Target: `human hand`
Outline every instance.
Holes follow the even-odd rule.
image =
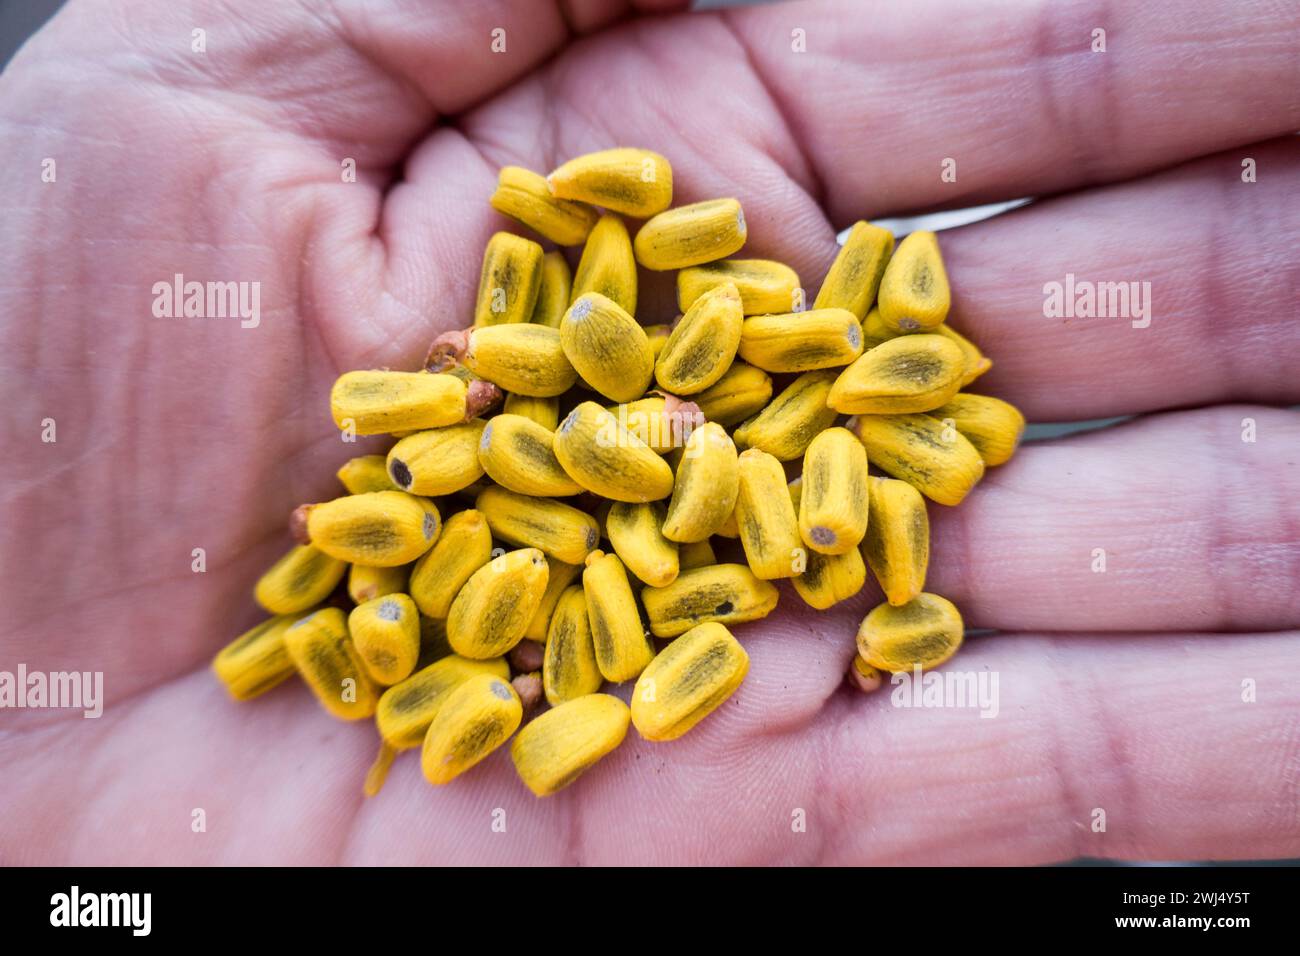
[[[829,2],[634,20],[616,0],[549,2],[71,2],[0,77],[0,132],[6,164],[2,345],[6,363],[3,575],[12,597],[0,635],[0,671],[103,671],[106,708],[98,721],[67,711],[6,711],[0,751],[6,769],[0,859],[8,863],[614,863],[1038,863],[1087,855],[1161,860],[1300,855],[1295,786],[1300,694],[1300,418],[1281,407],[1300,401],[1299,220],[1298,15],[1272,4],[1194,2],[1176,13],[1136,3],[1092,24],[1090,5]],[[373,728],[332,722],[297,681],[243,707],[232,704],[206,667],[216,650],[259,617],[248,597],[254,579],[286,548],[285,517],[294,505],[336,495],[332,471],[359,447],[341,444],[325,409],[332,379],[350,368],[415,368],[435,333],[467,324],[484,241],[504,223],[486,204],[501,164],[547,170],[573,155],[614,145],[640,145],[666,154],[676,169],[674,204],[734,194],[747,210],[750,255],[786,260],[815,291],[835,252],[834,232],[855,219],[1069,192],[941,236],[954,296],[953,322],[996,361],[977,389],[1014,401],[1033,422],[1138,414],[1120,428],[1025,447],[956,510],[933,506],[930,589],[955,601],[969,626],[1002,632],[969,641],[947,670],[999,674],[999,710],[905,708],[843,688],[855,630],[877,590],[822,614],[809,613],[787,585],[772,618],[737,629],[752,665],[742,690],[687,737],[668,745],[629,740],[566,792],[536,801],[501,752],[448,788],[429,788],[412,757],[399,758],[380,797],[365,801],[360,783],[377,745]],[[1151,282],[1152,320],[1044,318],[1043,286],[1071,274],[1087,280]],[[153,316],[154,285],[180,273],[190,280],[259,282],[261,321]],[[648,286],[641,321],[671,321],[670,290]],[[1093,28],[1107,30],[1107,52],[1091,52]],[[1258,182],[1242,182],[1243,159],[1255,160]],[[956,159],[957,181],[940,180],[944,159]],[[506,52],[492,53],[493,29],[505,29]]]

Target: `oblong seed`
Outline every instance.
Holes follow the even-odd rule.
[[[935,328],[945,321],[950,305],[950,289],[937,238],[933,232],[919,231],[910,234],[901,241],[885,269],[878,295],[880,317],[888,328],[904,332]]]
[[[254,589],[255,600],[264,609],[273,614],[291,614],[304,611],[322,602],[334,591],[347,569],[347,564],[310,544],[296,546],[278,560],[258,580]]]
[[[929,524],[924,498],[910,483],[896,479],[872,476],[867,481],[870,517],[861,550],[888,602],[894,605],[903,605],[918,596],[924,589],[929,557]]]
[[[721,425],[711,422],[692,433],[677,469],[672,495],[663,526],[663,534],[668,540],[689,543],[705,541],[721,527],[734,510],[739,488],[738,454],[733,442]]]
[[[464,681],[448,695],[431,724],[423,745],[421,764],[426,780],[435,785],[446,784],[483,760],[504,743],[522,722],[523,710],[519,697],[508,682],[492,675],[476,675]]]
[[[562,346],[570,363],[586,383],[613,401],[630,401],[643,395],[654,373],[654,356],[644,331],[631,315],[612,300],[596,292],[587,292],[576,298],[564,316],[560,326]]]
[[[452,515],[445,524],[442,534],[435,546],[415,563],[409,579],[409,593],[422,614],[435,619],[445,619],[456,596],[472,575],[491,560],[492,536],[487,520],[480,511],[471,509]]]
[[[566,563],[547,556],[548,572],[547,585],[538,607],[525,632],[525,639],[545,644],[548,638],[550,623],[561,596],[578,577],[582,570],[581,566]]]
[[[644,443],[659,455],[665,455],[685,445],[693,431],[704,424],[704,418],[693,403],[678,401],[675,396],[666,397],[659,393],[653,393],[634,401],[621,403],[605,408],[618,419],[618,424]]]
[[[530,722],[516,737],[512,744],[511,755],[520,778],[537,797],[548,796],[568,786],[598,761],[619,746],[625,737],[630,720],[630,710],[619,698],[603,694],[591,694],[561,704]]]
[[[349,569],[347,590],[350,598],[356,605],[392,593],[406,592],[411,570],[411,565],[403,565],[392,567],[377,567],[368,565],[352,564]]]
[[[1017,449],[1026,424],[1022,413],[1011,404],[993,397],[959,392],[942,406],[929,412],[930,416],[942,422],[951,421],[957,429],[975,448],[987,466],[998,466],[1009,460]]]
[[[748,672],[749,658],[741,645],[721,623],[704,623],[688,631],[668,645],[645,670],[638,680],[632,695],[631,720],[643,738],[654,741],[674,740],[681,737],[728,699],[739,686]]]
[[[532,324],[510,324],[473,329],[469,334],[463,360],[466,367],[507,392],[539,397],[558,396],[573,386],[578,376],[564,353],[558,329]]]
[[[212,661],[212,669],[233,699],[242,701],[254,698],[278,685],[293,674],[295,667],[285,645],[285,635],[289,627],[305,615],[287,614],[269,618],[240,635],[219,651]]]
[[[375,598],[355,607],[348,616],[348,629],[360,658],[369,676],[379,685],[390,686],[411,675],[418,660],[420,641],[419,613],[413,600],[406,594],[397,593]]]
[[[963,622],[957,608],[942,596],[923,592],[905,605],[895,606],[885,603],[877,606],[864,618],[857,635],[858,652],[866,663],[885,671],[906,673],[918,665],[923,668],[935,667],[952,657],[963,641]]]
[[[528,396],[511,393],[506,395],[503,408],[503,413],[523,416],[532,420],[552,432],[559,426],[559,400],[557,396],[545,397]]]
[[[801,573],[806,565],[807,553],[799,531],[798,519],[789,496],[783,468],[776,458],[760,450],[750,448],[739,456],[739,491],[736,507],[736,517],[747,562],[757,577],[766,580],[794,577]]]
[[[615,302],[630,315],[635,316],[638,299],[638,288],[636,266],[631,240],[621,218],[611,213],[602,216],[588,237],[570,288],[570,304],[585,294],[597,293]]]
[[[441,529],[440,515],[432,501],[399,491],[382,491],[343,497],[308,507],[306,529],[311,543],[326,553],[342,561],[387,567],[410,563],[430,548],[436,540]]]
[[[736,360],[717,383],[691,397],[707,420],[728,427],[733,427],[761,411],[769,402],[773,393],[772,379],[767,373],[742,361]]]
[[[537,548],[548,556],[569,564],[580,565],[599,542],[599,527],[595,518],[580,509],[556,500],[522,495],[501,488],[489,487],[480,492],[474,505],[485,517],[494,536],[513,545]]]
[[[682,571],[673,583],[663,588],[648,587],[642,590],[641,597],[653,634],[658,637],[675,637],[702,623],[710,621],[727,624],[743,623],[764,618],[777,606],[779,593],[774,585],[755,576],[748,566],[728,563]]]
[[[783,314],[750,316],[744,320],[738,353],[747,363],[770,372],[800,372],[844,366],[852,362],[862,354],[862,330],[860,322],[854,314],[844,309],[833,308]]]
[[[622,147],[587,154],[568,161],[552,172],[547,178],[552,195],[560,198],[581,201],[639,218],[647,218],[671,206],[673,183],[672,170],[667,158],[648,150]]]
[[[348,460],[337,470],[336,475],[348,492],[352,494],[395,489],[388,476],[385,455],[375,454],[356,457]]]
[[[447,638],[454,651],[462,656],[481,660],[505,654],[520,641],[539,604],[546,587],[548,567],[543,553],[533,547],[504,553],[473,573],[453,600],[447,619]]]
[[[539,243],[505,232],[497,232],[489,240],[484,250],[473,324],[478,327],[529,322],[535,308],[541,278],[543,250]]]
[[[557,198],[551,194],[546,177],[530,170],[515,166],[506,166],[499,171],[497,188],[489,200],[493,208],[523,224],[559,245],[574,245],[582,243],[596,222],[598,215],[595,210],[585,204]]]
[[[799,528],[802,539],[813,550],[828,555],[841,555],[855,550],[865,534],[869,516],[866,484],[868,465],[865,449],[853,433],[843,428],[829,428],[814,438],[805,454],[799,490]]]
[[[583,587],[598,667],[605,679],[616,683],[636,678],[654,657],[654,649],[642,624],[635,599],[622,563],[617,556],[596,551],[588,556],[583,574]]]
[[[439,427],[453,424],[466,418],[467,384],[454,376],[427,372],[378,371],[347,371],[337,379],[331,391],[330,401],[333,420],[340,429],[353,429],[357,435],[370,435]]]
[[[381,689],[371,679],[348,633],[346,618],[339,608],[322,609],[298,620],[286,630],[284,638],[287,652],[304,681],[329,713],[342,720],[355,720],[369,717],[374,714]]]
[[[677,544],[663,536],[663,525],[666,511],[661,502],[632,503],[616,501],[610,509],[605,524],[606,533],[614,550],[628,570],[644,583],[653,586],[665,586],[677,577],[679,569]]]
[[[478,455],[478,445],[487,423],[477,418],[464,423],[417,432],[398,441],[389,452],[387,459],[389,478],[398,489],[422,496],[437,496],[448,495],[466,488],[483,476],[484,470]]]
[[[688,395],[702,391],[717,382],[731,366],[739,344],[744,321],[739,293],[733,283],[724,282],[697,298],[671,333],[654,366],[654,377],[660,387],[675,395]]]
[[[543,666],[543,689],[547,701],[553,705],[597,692],[604,681],[597,662],[585,595],[581,585],[566,588],[555,607],[547,632]]]
[[[593,402],[582,402],[564,419],[556,433],[554,444],[555,454],[567,473],[586,490],[616,501],[648,501],[666,498],[672,492],[673,474],[669,465],[642,441],[622,426],[614,415]]]
[[[966,359],[961,349],[948,338],[935,334],[902,335],[886,341],[866,352],[841,373],[829,393],[828,404],[838,411],[850,414],[899,414],[928,411],[945,403],[957,393],[966,374]]]
[[[638,232],[633,245],[636,259],[643,267],[658,271],[681,269],[724,258],[742,248],[747,238],[747,228],[741,204],[735,198],[720,198],[691,204],[662,212],[647,221]]]
[[[825,610],[859,593],[866,581],[866,566],[859,550],[855,548],[843,554],[829,555],[810,550],[805,571],[792,580],[793,587],[807,605],[819,610]]]
[[[501,486],[520,494],[544,497],[559,497],[577,494],[583,490],[564,470],[555,456],[553,448],[554,432],[526,417],[510,414],[499,414],[492,418],[480,435],[477,453],[482,469]]]
[[[396,750],[412,749],[421,745],[434,718],[451,691],[471,677],[483,675],[493,676],[504,681],[509,679],[509,666],[503,657],[477,661],[451,654],[432,663],[384,691],[379,700],[376,712],[376,725],[383,741]]]
[[[829,369],[804,374],[796,378],[759,413],[735,429],[733,436],[738,448],[759,448],[784,462],[802,456],[815,436],[831,426],[838,414],[825,404],[837,374]]]
[[[728,259],[682,269],[677,275],[678,308],[684,313],[704,294],[727,282],[734,284],[740,294],[743,315],[799,311],[800,280],[796,272],[787,265],[773,260],[755,259]]]
[[[531,323],[558,329],[561,320],[571,300],[572,276],[567,262],[561,252],[553,251],[544,255],[542,262],[540,283],[536,303],[530,319]]]
[[[924,414],[857,416],[845,424],[866,447],[869,461],[894,477],[907,481],[932,500],[940,504],[957,505],[984,475],[984,463],[975,447],[953,427]]]
[[[710,541],[708,538],[698,542],[681,543],[679,547],[679,561],[680,571],[695,569],[717,564],[717,558]]]
[[[862,220],[854,224],[831,266],[814,303],[813,309],[838,308],[849,310],[860,321],[866,316],[875,299],[888,262],[894,248],[893,233]]]

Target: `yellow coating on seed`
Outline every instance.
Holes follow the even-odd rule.
[[[323,707],[334,716],[343,720],[358,720],[374,715],[381,689],[370,677],[349,635],[346,618],[341,610],[329,606],[300,619],[285,631],[284,639],[287,652],[297,670]]]
[[[924,589],[929,559],[929,523],[924,498],[910,483],[896,479],[873,476],[867,482],[870,517],[860,549],[890,605],[903,605],[918,596]]]
[[[472,660],[452,654],[438,660],[384,691],[379,700],[375,716],[377,728],[383,741],[396,750],[412,749],[421,745],[431,724],[448,695],[470,677],[488,675],[503,680],[509,680],[509,667],[504,657],[485,660]]]
[[[734,511],[739,489],[738,452],[723,426],[710,422],[692,433],[677,469],[672,496],[663,526],[663,534],[668,540],[689,543],[705,541],[723,525]]]
[[[831,308],[781,314],[751,316],[745,319],[738,349],[739,356],[751,365],[773,373],[799,372],[839,367],[851,363],[862,354],[863,345],[861,324],[854,314],[844,309]]]
[[[557,198],[551,194],[546,177],[530,170],[515,166],[505,166],[499,172],[497,188],[490,199],[491,206],[499,212],[512,218],[559,245],[577,245],[584,241],[598,218],[596,211],[586,204]]]
[[[492,480],[511,491],[521,494],[544,497],[560,497],[578,494],[582,489],[564,470],[555,456],[553,448],[554,430],[548,429],[529,418],[511,414],[498,414],[490,420],[480,436],[477,453],[482,468]]]
[[[739,455],[739,491],[736,507],[736,519],[747,562],[756,576],[766,580],[794,577],[802,572],[807,560],[807,553],[799,532],[798,519],[789,496],[783,468],[776,458],[760,450],[750,449]]]
[[[354,494],[395,489],[387,474],[386,455],[374,454],[351,458],[339,468],[336,475],[341,483],[349,493]]]
[[[805,373],[795,379],[761,411],[734,430],[733,437],[738,448],[758,448],[784,462],[802,456],[815,436],[832,425],[837,415],[826,403],[837,373],[831,369]]]
[[[666,741],[680,738],[728,699],[741,684],[748,671],[749,659],[742,646],[722,624],[710,622],[694,627],[669,644],[641,674],[632,694],[631,719],[641,736],[650,741]]]
[[[764,618],[778,605],[778,592],[775,586],[759,578],[745,565],[727,563],[681,571],[674,583],[662,588],[645,587],[640,595],[653,633],[656,637],[675,637],[702,623],[710,621],[727,624],[743,623]]]
[[[476,418],[469,421],[441,428],[421,431],[399,440],[387,454],[388,473],[393,485],[404,491],[423,496],[443,496],[462,490],[481,478],[484,473],[478,454],[479,442],[487,423],[482,419]]]
[[[582,510],[557,500],[521,495],[496,487],[487,487],[476,497],[475,506],[486,518],[494,536],[516,546],[535,547],[548,556],[569,564],[580,565],[599,541],[599,528],[595,518]]]
[[[456,376],[423,372],[377,371],[349,371],[340,376],[332,387],[330,399],[332,417],[336,426],[342,429],[352,428],[357,435],[369,435],[441,427],[461,421],[466,415],[467,384]]]
[[[927,668],[938,666],[950,658],[961,645],[963,637],[963,623],[959,612],[951,602],[937,595],[923,592],[905,605],[897,606],[886,603],[877,606],[864,618],[857,635],[858,652],[867,664],[889,672],[910,672],[917,665]]]
[[[433,545],[441,529],[440,517],[434,502],[400,491],[382,491],[348,496],[311,506],[307,516],[307,532],[311,543],[326,553],[342,561],[387,567],[405,564],[415,560]]]
[[[932,329],[944,322],[950,307],[950,289],[937,238],[933,232],[919,231],[908,235],[899,243],[885,270],[878,293],[880,317],[887,328],[903,332]]]
[[[625,428],[613,414],[593,402],[582,402],[562,421],[554,441],[555,454],[568,475],[586,490],[616,501],[651,501],[667,497],[673,489],[672,468],[652,449]]]
[[[583,574],[583,587],[587,603],[589,621],[599,670],[606,680],[617,683],[636,678],[656,654],[643,627],[635,598],[622,563],[617,556],[596,551],[588,556]]]
[[[537,797],[548,796],[571,784],[599,760],[619,746],[625,738],[630,719],[629,708],[618,698],[604,694],[591,694],[562,703],[528,723],[512,741],[511,756],[520,778]]]
[[[505,396],[502,412],[506,414],[519,415],[530,419],[552,432],[559,426],[559,400],[557,396],[545,397],[526,396],[510,393]]]
[[[616,402],[631,401],[643,395],[653,376],[655,367],[654,355],[644,331],[631,315],[614,301],[595,291],[578,296],[565,314],[560,325],[562,347],[570,363],[586,383],[603,395]]]
[[[348,630],[369,676],[379,685],[388,686],[403,680],[414,671],[419,654],[420,640],[419,613],[413,600],[407,594],[395,593],[370,600],[355,607],[348,616]]]
[[[695,300],[670,335],[655,363],[654,376],[659,387],[675,395],[690,395],[700,392],[717,383],[731,366],[739,344],[744,321],[739,293],[734,284],[725,281]]]
[[[503,554],[474,572],[457,594],[447,615],[447,638],[452,649],[462,656],[480,660],[505,654],[521,640],[538,607],[547,583],[548,565],[542,552],[534,548],[524,548]]]
[[[787,265],[773,260],[755,259],[728,259],[682,269],[677,277],[678,308],[684,313],[703,295],[723,284],[730,283],[736,287],[741,300],[743,314],[788,313],[800,310],[801,304],[798,300],[801,290],[798,274]]]
[[[508,682],[498,677],[484,674],[470,677],[448,694],[430,726],[422,748],[421,763],[426,780],[435,785],[446,784],[479,763],[504,743],[521,724],[523,713],[521,701]]]
[[[505,232],[497,232],[489,240],[484,251],[474,316],[474,326],[479,327],[529,322],[533,314],[541,279],[543,251],[539,243]]]
[[[833,385],[828,398],[829,406],[846,414],[898,414],[927,411],[945,403],[956,394],[966,373],[966,357],[959,346],[945,336],[934,334],[915,334],[899,336],[884,342],[866,352],[841,373]]]
[[[683,543],[679,544],[679,573],[685,571],[709,566],[717,563],[717,557],[710,541],[706,537],[703,541]]]
[[[265,610],[273,614],[291,614],[304,611],[322,602],[334,591],[347,569],[345,562],[329,555],[312,545],[300,545],[293,548],[273,564],[258,580],[254,589],[255,600]]]
[[[554,705],[599,691],[604,679],[597,662],[584,589],[578,585],[566,587],[555,607],[549,623],[543,665],[543,690],[548,702]]]
[[[984,462],[972,444],[954,428],[924,414],[858,416],[845,424],[864,444],[870,462],[894,477],[907,481],[937,504],[957,505],[984,475]]]
[[[532,324],[512,324],[477,328],[470,332],[463,362],[473,372],[508,392],[537,397],[558,396],[574,385],[577,375],[564,353],[558,329]]]
[[[864,587],[866,576],[866,566],[859,550],[855,548],[843,554],[828,555],[813,551],[809,551],[806,568],[803,573],[792,580],[793,587],[807,605],[818,610],[826,610],[838,603],[856,595]]]
[[[839,251],[819,291],[813,309],[838,308],[849,310],[860,321],[866,316],[875,299],[888,262],[894,249],[893,233],[864,221],[859,221],[854,224]]]
[[[350,598],[356,605],[392,593],[406,592],[412,565],[402,565],[391,567],[380,567],[358,564],[353,564],[349,567],[347,589]]]
[[[988,467],[997,466],[1006,463],[1017,449],[1026,424],[1023,414],[1011,404],[993,397],[964,393],[955,395],[945,404],[927,413],[939,421],[951,420],[957,429],[975,448]]]
[[[212,669],[233,699],[240,701],[253,699],[278,685],[294,673],[295,666],[288,653],[285,643],[285,635],[289,627],[306,615],[302,614],[287,614],[269,618],[240,635],[219,651],[212,661]]]
[[[643,149],[620,147],[587,154],[571,159],[552,172],[547,178],[552,195],[561,198],[585,202],[637,218],[648,218],[671,206],[673,187],[672,168],[662,155]]]
[[[659,271],[681,269],[724,258],[742,248],[747,238],[747,228],[740,202],[733,198],[720,198],[687,205],[662,212],[647,221],[637,233],[633,245],[637,262],[648,269]]]
[[[744,362],[738,360],[733,362],[728,371],[712,386],[691,396],[691,400],[697,405],[706,420],[728,427],[735,426],[761,411],[769,402],[773,393],[772,379],[767,373]]]
[[[868,506],[866,486],[868,467],[866,451],[853,433],[844,428],[832,427],[815,436],[805,453],[797,503],[800,535],[810,549],[828,555],[841,555],[854,551],[865,534],[868,522]]]
[[[581,566],[563,562],[548,556],[548,575],[546,588],[536,611],[525,632],[525,638],[543,644],[547,642],[550,623],[561,596],[578,577],[582,570]]]
[[[630,315],[635,316],[638,299],[638,287],[636,265],[631,240],[622,219],[611,213],[602,216],[588,237],[571,285],[570,304],[588,293],[600,294],[616,303]]]
[[[492,536],[487,520],[480,511],[471,509],[452,515],[446,522],[442,533],[433,548],[416,562],[410,574],[409,593],[423,615],[436,619],[445,619],[456,596],[472,575],[491,560]]]
[[[664,586],[676,578],[679,571],[678,545],[664,536],[663,527],[666,510],[661,502],[630,503],[616,501],[609,510],[605,525],[606,533],[614,550],[629,571],[647,585]]]

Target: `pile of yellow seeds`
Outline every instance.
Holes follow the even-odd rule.
[[[748,656],[728,627],[766,617],[779,602],[774,580],[787,579],[809,607],[824,610],[859,593],[870,567],[887,599],[862,620],[850,679],[866,691],[880,685],[883,673],[946,662],[962,642],[962,618],[949,600],[923,591],[929,556],[928,499],[956,506],[990,467],[1009,460],[1024,428],[1023,416],[1006,402],[961,391],[991,366],[976,346],[944,324],[951,298],[936,236],[916,231],[897,244],[889,231],[860,221],[851,230],[809,310],[796,272],[778,261],[727,258],[745,246],[747,227],[739,201],[728,197],[672,208],[672,171],[665,157],[622,147],[579,157],[544,177],[516,166],[503,169],[491,205],[558,246],[584,246],[575,274],[561,253],[503,231],[486,244],[472,328],[438,336],[421,371],[354,371],[340,376],[331,393],[332,418],[344,434],[395,437],[389,454],[352,458],[337,471],[347,495],[296,509],[290,524],[300,542],[257,581],[255,599],[272,616],[218,653],[213,668],[237,700],[255,698],[297,671],[330,713],[344,721],[375,717],[382,745],[365,790],[377,793],[395,753],[420,746],[426,779],[447,784],[516,734],[510,751],[521,780],[540,797],[560,790],[624,740],[629,722],[649,741],[675,740],[723,703],[747,675]],[[637,267],[676,271],[680,314],[672,325],[642,325],[637,318]],[[601,687],[634,680],[630,707]],[[743,561],[718,561],[717,540]],[[622,216],[646,220],[632,239]],[[784,462],[803,462],[791,481]],[[894,477],[868,475],[868,463]]]

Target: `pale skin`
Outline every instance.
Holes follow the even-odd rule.
[[[679,17],[607,0],[454,4],[430,0],[275,3],[70,2],[0,77],[0,152],[5,158],[0,299],[4,448],[0,669],[104,671],[106,705],[98,721],[59,711],[5,711],[0,732],[2,863],[1039,863],[1073,858],[1226,859],[1300,855],[1297,741],[1300,730],[1300,417],[1300,329],[1295,320],[1300,179],[1297,12],[1276,4],[1197,1],[1176,13],[1157,6],[1078,3],[821,3]],[[788,586],[772,619],[736,629],[752,660],[749,679],[731,701],[679,742],[652,745],[635,737],[560,796],[534,800],[502,751],[449,787],[428,787],[414,755],[399,756],[382,795],[365,800],[360,785],[377,743],[372,725],[334,722],[296,680],[247,705],[230,701],[207,668],[214,651],[260,618],[249,595],[259,573],[290,545],[285,522],[293,506],[338,494],[333,471],[362,446],[342,444],[327,412],[328,387],[347,368],[416,368],[430,339],[470,317],[482,246],[503,221],[486,204],[501,164],[548,170],[573,155],[618,144],[660,150],[676,167],[676,203],[737,196],[751,228],[746,254],[790,262],[813,295],[835,252],[834,233],[855,220],[1032,195],[1057,197],[941,237],[954,290],[952,321],[996,361],[978,390],[1016,402],[1033,421],[1140,415],[1120,428],[1026,447],[955,509],[935,507],[930,589],[955,601],[970,625],[1004,632],[970,640],[950,667],[1000,674],[1000,711],[892,708],[888,688],[867,698],[842,683],[858,621],[879,598],[876,587],[828,613],[808,613]],[[1066,277],[1151,282],[1153,322],[1043,317],[1043,284]],[[151,287],[173,277],[261,282],[261,321],[155,318]],[[642,322],[672,321],[667,282],[646,287]],[[1091,52],[1093,28],[1107,29],[1107,53]],[[57,443],[40,441],[44,418],[57,422]],[[207,53],[191,52],[193,29],[206,30]],[[943,159],[957,160],[957,182],[941,181]],[[490,51],[495,27],[506,29],[506,53]],[[207,572],[191,571],[193,548],[206,550]]]

